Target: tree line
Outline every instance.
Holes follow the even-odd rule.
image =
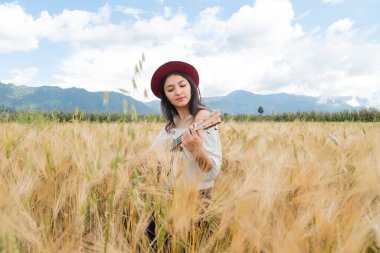
[[[52,121],[53,122],[72,122],[76,121],[95,122],[101,123],[106,122],[166,122],[162,115],[154,114],[147,114],[111,113],[88,113],[77,110],[74,112],[65,112],[61,111],[55,112],[27,111],[8,110],[10,109],[0,107],[0,122],[17,122],[24,123]],[[260,121],[291,122],[295,121],[316,122],[380,122],[380,111],[374,108],[335,112],[318,112],[314,111],[306,112],[290,112],[278,114],[272,113],[271,115],[253,114],[249,114],[231,115],[227,113],[223,113],[223,121],[249,122]]]
[[[273,113],[270,115],[263,115],[259,111],[260,115],[250,114],[232,115],[224,114],[223,120],[231,120],[239,122],[248,121],[264,121],[287,122],[299,121],[312,122],[380,122],[380,111],[374,108],[368,108],[370,109],[352,110],[348,111],[348,110],[336,112],[318,112],[314,111],[302,112],[289,112],[278,114]]]

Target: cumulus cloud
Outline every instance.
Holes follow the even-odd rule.
[[[34,77],[36,76],[38,72],[38,68],[34,67],[28,67],[30,68],[20,69],[15,69],[11,70],[11,75],[13,76],[9,79],[4,81],[6,83],[11,83],[21,85],[30,85],[31,81],[33,81]]]
[[[310,15],[310,11],[306,11],[300,14],[295,18],[299,19],[303,19],[306,18]]]
[[[94,13],[86,11],[76,10],[65,10],[61,13],[57,15],[50,15],[47,11],[43,11],[40,16],[36,21],[40,29],[39,32],[40,36],[48,39],[54,42],[85,43],[92,43],[96,44],[117,42],[126,36],[122,29],[119,29],[120,26],[110,23],[111,9],[106,5],[97,11],[99,12]]]
[[[183,35],[186,33],[187,19],[186,15],[182,14],[179,14],[174,16],[169,19],[167,19],[162,16],[155,16],[148,20],[141,20],[136,22],[133,27],[131,31],[133,40],[141,40],[156,43],[162,43],[169,40],[174,37]]]
[[[140,9],[128,7],[117,6],[116,8],[115,6],[115,11],[118,11],[128,16],[132,16],[136,19],[140,19],[140,15],[145,12],[144,11]]]
[[[25,51],[38,48],[39,37],[36,31],[37,27],[35,23],[35,19],[30,15],[24,12],[24,11],[18,4],[14,3],[5,3],[0,5],[0,53],[6,53],[16,51]]]
[[[122,40],[126,35],[119,27],[109,22],[111,11],[107,5],[99,9],[98,13],[76,10],[65,10],[61,13],[57,15],[51,15],[46,11],[41,12],[39,17],[35,18],[24,11],[21,6],[15,3],[0,4],[0,53],[4,53],[18,51],[25,51],[37,49],[39,45],[39,40],[45,38],[53,42],[88,43],[97,43],[100,41],[111,43],[114,41]]]
[[[264,44],[276,47],[303,35],[303,32],[301,26],[297,24],[293,25],[294,13],[291,3],[287,0],[257,0],[253,6],[244,6],[237,12],[233,14],[227,23],[228,41],[230,47],[235,48],[240,46],[249,47],[256,47]]]
[[[336,21],[328,27],[327,32],[330,33],[339,33],[346,34],[351,32],[353,30],[351,30],[354,23],[353,21],[348,18],[344,18],[346,19],[343,19]]]

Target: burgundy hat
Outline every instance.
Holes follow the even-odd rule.
[[[191,65],[187,63],[179,61],[170,61],[160,66],[154,73],[151,80],[151,89],[155,96],[161,99],[160,88],[161,83],[163,78],[164,78],[168,75],[174,72],[180,72],[185,74],[192,78],[198,88],[199,82],[199,75],[196,69]]]

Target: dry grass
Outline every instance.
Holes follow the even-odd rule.
[[[146,252],[151,250],[144,231],[153,212],[158,220],[158,246],[160,251],[170,248],[174,252],[276,252],[380,252],[380,124],[342,123],[334,124],[312,123],[223,123],[220,130],[223,147],[223,166],[210,202],[202,203],[193,189],[175,181],[176,189],[173,193],[168,193],[163,185],[168,178],[164,172],[157,176],[158,159],[150,154],[140,155],[152,142],[162,125],[150,123],[122,124],[95,124],[83,123],[63,124],[47,123],[31,125],[10,123],[0,125],[0,252]],[[163,241],[168,234],[171,238],[167,244]],[[168,169],[169,164],[163,163],[163,170]]]

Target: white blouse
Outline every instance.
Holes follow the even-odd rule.
[[[172,141],[176,139],[185,132],[189,128],[172,128],[171,133],[167,133],[165,129],[161,130],[153,144],[153,146],[159,159],[167,164],[162,164],[163,167],[169,167],[173,170],[175,177],[181,177],[186,182],[190,183],[194,180],[198,180],[199,184],[199,189],[201,190],[213,187],[220,170],[222,159],[221,143],[218,130],[210,129],[208,132],[204,130],[200,130],[200,132],[203,137],[203,147],[208,156],[214,161],[214,167],[210,170],[206,172],[201,170],[192,154],[185,148],[180,152],[179,159],[172,159],[176,152],[166,152],[163,150],[170,150],[172,143]],[[184,169],[181,169],[181,163],[185,163]],[[165,144],[165,147],[160,146]]]

